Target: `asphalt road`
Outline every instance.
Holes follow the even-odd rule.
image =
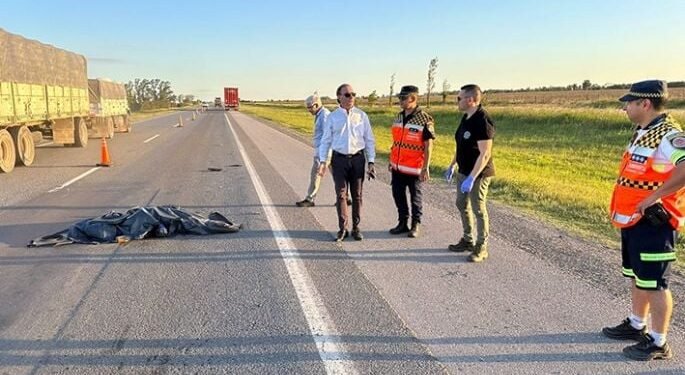
[[[461,236],[451,187],[437,181],[426,186],[424,229],[421,238],[391,237],[386,230],[395,224],[396,214],[385,172],[378,180],[364,183],[363,241],[332,242],[337,227],[331,176],[326,176],[315,208],[293,207],[305,192],[313,150],[305,140],[238,112],[208,111],[194,121],[184,112],[184,127],[175,127],[179,115],[170,115],[136,124],[132,134],[118,134],[108,143],[113,167],[93,169],[99,158],[99,142],[95,139],[85,150],[49,145],[38,150],[36,165],[0,177],[0,374],[236,373],[523,374],[685,374],[682,313],[678,312],[669,338],[677,358],[668,362],[637,363],[624,360],[620,350],[626,343],[609,341],[597,333],[604,325],[617,323],[628,314],[627,283],[620,277],[617,252],[567,235],[499,205],[492,205],[491,258],[478,266],[445,249]],[[57,231],[78,220],[136,206],[172,204],[196,212],[218,211],[245,226],[240,233],[134,241],[124,245],[72,245],[55,248],[25,248],[28,240]],[[680,278],[674,279],[675,290],[683,284]]]

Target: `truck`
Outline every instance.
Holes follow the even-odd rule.
[[[87,62],[84,56],[14,34],[0,28],[0,172],[10,173],[16,165],[31,166],[35,160],[35,144],[45,136],[51,137],[54,143],[75,147],[86,147],[90,136],[114,137],[114,130],[131,131],[129,111],[124,85],[103,80],[87,80]]]
[[[221,108],[223,106],[221,97],[216,97],[214,103],[215,107]]]
[[[235,110],[239,110],[239,102],[238,87],[224,87],[224,109],[227,111],[232,109]]]

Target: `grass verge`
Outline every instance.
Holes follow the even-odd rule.
[[[544,221],[599,242],[616,247],[619,236],[608,220],[608,207],[622,152],[634,129],[622,111],[612,108],[576,108],[539,105],[533,106],[515,106],[494,106],[487,108],[496,124],[497,131],[493,151],[496,175],[491,186],[490,195],[494,200],[522,210]],[[453,156],[455,148],[454,134],[460,117],[454,106],[434,106],[429,111],[435,119],[437,136],[432,161],[431,172],[436,182],[443,183],[439,178]],[[300,105],[264,104],[242,104],[241,111],[279,123],[305,135],[312,135],[313,117]],[[389,128],[397,109],[385,107],[364,108],[373,126],[378,156],[386,159],[392,142]],[[685,266],[685,248],[678,246],[678,266]],[[672,111],[673,116],[685,126],[685,111]]]

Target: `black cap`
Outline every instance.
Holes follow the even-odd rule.
[[[411,85],[405,85],[407,86],[402,86],[401,90],[398,94],[398,96],[407,96],[411,94],[417,94],[420,92],[419,91],[418,87]]]
[[[668,94],[667,85],[666,81],[658,80],[647,80],[632,84],[628,93],[621,97],[618,101],[625,102],[647,98],[665,98]]]

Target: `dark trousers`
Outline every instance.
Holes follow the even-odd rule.
[[[336,206],[340,231],[349,228],[348,223],[347,189],[348,183],[352,204],[352,223],[353,229],[359,227],[362,202],[362,189],[365,172],[365,167],[366,161],[363,151],[353,155],[346,155],[335,152],[333,154],[331,163],[336,195]]]
[[[414,176],[401,173],[397,171],[393,170],[391,180],[392,192],[395,203],[398,210],[398,221],[408,220],[410,214],[406,194],[407,188],[409,189],[411,205],[411,215],[412,221],[419,223],[421,222],[422,210],[422,195],[421,186],[422,184],[418,176]]]

